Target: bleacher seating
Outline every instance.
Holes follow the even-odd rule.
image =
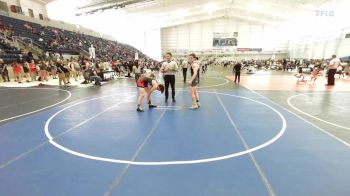
[[[43,50],[43,51],[56,52],[63,54],[71,54],[76,55],[81,53],[81,51],[89,51],[89,47],[93,44],[96,49],[96,58],[102,58],[107,56],[110,58],[116,58],[125,60],[128,59],[133,59],[136,51],[138,52],[140,58],[148,58],[143,53],[132,47],[128,45],[119,43],[117,42],[78,33],[41,25],[0,15],[0,23],[6,28],[10,28],[13,32],[13,36],[17,36],[22,37],[27,39],[30,38],[33,44]]]
[[[0,58],[3,59],[5,63],[11,63],[20,59],[23,58],[23,51],[15,47],[13,47],[7,43],[5,41],[3,38],[0,38]]]

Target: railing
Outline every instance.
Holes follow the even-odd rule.
[[[81,49],[80,53],[84,55],[90,55],[90,53],[84,49],[83,48],[82,46]]]
[[[34,55],[39,56],[43,53],[43,50],[39,48],[37,44],[30,38],[18,36],[12,36],[12,41],[15,46],[16,44],[16,47],[25,49],[26,50],[33,53]]]
[[[24,37],[18,36],[12,36],[12,39],[14,43],[22,42],[20,43],[27,45],[31,47],[33,47],[33,42],[31,38]]]
[[[0,38],[5,39],[3,40],[7,40],[7,38],[5,34],[6,33],[0,32]]]

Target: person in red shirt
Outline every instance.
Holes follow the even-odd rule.
[[[116,70],[117,62],[114,60],[113,59],[111,65],[112,63],[112,68],[115,72]]]
[[[146,95],[147,97],[147,102],[149,106],[149,108],[153,108],[157,107],[156,105],[152,105],[151,100],[151,96],[153,92],[157,90],[161,92],[162,94],[164,91],[164,85],[162,84],[158,84],[157,80],[153,77],[148,77],[142,74],[137,82],[137,87],[139,88],[140,92],[140,94],[138,100],[138,104],[137,111],[140,112],[144,112],[144,111],[141,106],[143,100]]]
[[[13,64],[13,70],[15,78],[15,81],[19,82],[17,83],[22,83],[22,67],[20,63],[18,62],[17,62]]]
[[[31,62],[29,64],[29,70],[30,76],[32,81],[36,81],[36,76],[37,70],[36,65],[34,61],[35,60],[31,60]]]

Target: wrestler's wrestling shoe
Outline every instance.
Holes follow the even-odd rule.
[[[143,112],[145,111],[141,108],[137,108],[137,112]]]
[[[157,106],[155,105],[150,104],[149,107],[150,108],[157,108]]]

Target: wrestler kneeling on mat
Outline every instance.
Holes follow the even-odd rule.
[[[146,94],[147,94],[147,103],[149,104],[149,108],[153,108],[157,107],[156,105],[152,105],[151,101],[151,97],[152,93],[156,90],[160,91],[162,94],[164,91],[164,85],[162,84],[158,84],[157,80],[151,77],[146,77],[145,75],[141,75],[138,81],[137,82],[137,88],[138,86],[140,90],[140,94],[138,100],[138,106],[137,110],[138,112],[142,112],[144,111],[141,106],[141,104]]]
[[[192,107],[191,105],[190,109],[199,109],[200,107],[199,96],[198,92],[197,87],[199,81],[198,80],[198,74],[199,66],[197,62],[196,61],[197,58],[195,54],[190,54],[189,58],[189,62],[193,71],[193,73],[192,77],[189,82],[190,93],[192,98]]]

